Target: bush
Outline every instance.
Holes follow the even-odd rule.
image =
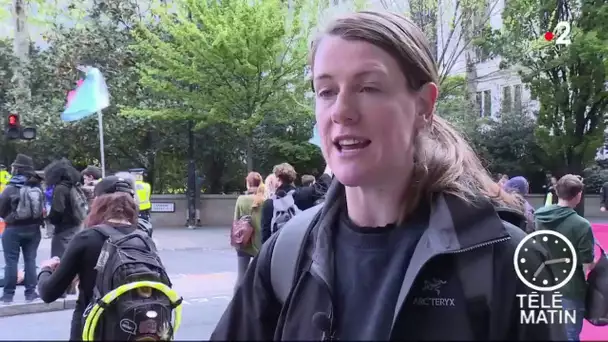
[[[608,169],[605,169],[599,166],[594,166],[584,170],[583,172],[586,191],[587,194],[599,194],[600,190],[604,183],[608,182]]]

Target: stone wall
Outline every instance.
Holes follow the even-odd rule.
[[[201,200],[199,209],[201,222],[203,226],[230,226],[232,222],[237,195],[201,195]],[[152,195],[152,201],[153,205],[156,209],[165,210],[168,212],[152,212],[152,223],[158,227],[181,227],[185,226],[187,215],[187,203],[185,195]],[[589,220],[608,219],[608,213],[601,213],[599,209],[599,195],[587,195],[585,199],[585,215]],[[531,195],[527,198],[535,208],[541,207],[543,204],[544,195]]]

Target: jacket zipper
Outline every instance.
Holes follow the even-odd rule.
[[[457,254],[467,252],[476,249],[484,247],[503,242],[510,240],[512,238],[509,236],[501,238],[500,238],[484,242],[476,245],[461,249],[453,251],[449,251],[441,253],[439,254]]]
[[[330,322],[330,324],[329,331],[323,331],[321,339],[321,341],[325,342],[334,341],[338,341],[335,337],[335,332],[333,326],[334,325],[333,318],[333,308],[331,308],[329,314],[328,318]]]
[[[492,240],[491,240],[475,245],[461,249],[452,251],[448,251],[440,253],[437,255],[457,254],[471,251],[480,248],[503,242],[510,240],[511,239],[510,235],[505,237]],[[436,257],[434,256],[425,262],[425,266],[432,258]],[[391,338],[392,340],[392,335],[393,331],[391,331]],[[424,267],[424,265],[420,268]]]

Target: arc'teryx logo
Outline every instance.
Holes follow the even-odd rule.
[[[440,287],[448,282],[439,279],[433,278],[431,281],[425,280],[424,283],[423,291],[432,291],[436,292],[437,295],[440,295]]]
[[[441,293],[441,287],[447,283],[447,281],[435,278],[432,278],[432,280],[424,280],[422,292],[426,293],[429,292],[433,292],[438,297],[416,297],[412,300],[414,305],[423,306],[431,306],[435,307],[442,306],[451,306],[451,307],[455,306],[454,302],[454,298],[443,297],[439,297]]]

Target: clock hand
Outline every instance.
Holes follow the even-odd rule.
[[[564,263],[569,261],[571,259],[567,258],[562,258],[558,259],[555,259],[544,262],[544,264],[548,265],[560,263]]]
[[[545,262],[543,262],[539,267],[536,272],[535,272],[533,276],[536,277],[537,277],[544,268],[545,266]]]

